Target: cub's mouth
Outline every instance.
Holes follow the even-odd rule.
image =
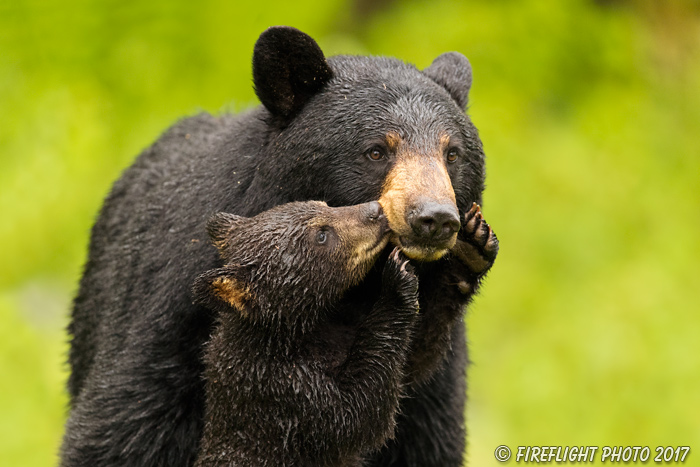
[[[371,212],[364,226],[366,235],[366,239],[357,247],[353,253],[350,266],[350,270],[356,270],[363,275],[372,267],[381,253],[385,248],[389,242],[392,235],[392,231],[380,205],[376,203],[375,211]]]
[[[370,263],[369,268],[374,263],[379,255],[384,249],[389,242],[392,235],[392,233],[388,226],[387,222],[383,220],[383,224],[378,232],[376,237],[373,242],[368,242],[358,249],[354,259],[355,267],[364,263]]]

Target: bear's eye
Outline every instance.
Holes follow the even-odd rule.
[[[326,231],[322,230],[316,233],[316,240],[318,244],[324,244],[326,243],[328,238],[328,234]]]
[[[376,146],[372,148],[367,152],[367,157],[372,160],[374,161],[378,161],[384,159],[386,155],[384,149],[378,146]]]
[[[446,158],[449,163],[454,163],[457,159],[459,154],[457,149],[455,148],[451,148],[453,149],[448,150]]]

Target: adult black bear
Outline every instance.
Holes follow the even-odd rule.
[[[354,206],[331,208],[319,201],[287,203],[250,218],[221,213],[211,220],[208,229],[226,264],[198,276],[193,290],[197,301],[217,312],[217,323],[205,352],[206,409],[204,431],[196,466],[280,467],[285,466],[358,466],[365,455],[380,448],[393,435],[410,335],[418,310],[418,280],[397,247],[382,269],[382,293],[368,315],[353,323],[339,302],[347,290],[362,281],[389,240],[388,224],[377,201]]]
[[[253,67],[255,90],[263,105],[243,115],[215,117],[204,114],[179,122],[144,152],[114,186],[93,229],[89,255],[72,314],[69,388],[72,407],[61,452],[63,465],[179,466],[193,464],[202,433],[204,397],[202,352],[213,326],[213,313],[192,303],[191,286],[198,274],[219,266],[216,252],[204,239],[206,220],[220,210],[247,217],[291,201],[322,200],[333,206],[345,206],[380,200],[394,234],[393,242],[417,263],[420,313],[408,357],[404,390],[395,437],[371,457],[366,465],[461,466],[464,446],[465,371],[467,360],[462,311],[495,258],[498,243],[472,205],[481,201],[484,181],[484,156],[478,132],[464,112],[471,81],[470,63],[459,53],[442,54],[425,71],[391,58],[339,56],[326,59],[314,40],[296,29],[281,27],[264,31],[254,48]],[[341,306],[362,316],[372,308],[381,291],[381,269],[389,253],[385,251],[363,282],[347,293]]]

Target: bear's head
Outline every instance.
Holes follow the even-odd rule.
[[[359,56],[336,56],[326,59],[314,39],[291,27],[273,27],[262,33],[255,46],[253,64],[255,90],[265,108],[269,131],[263,159],[259,162],[255,188],[257,192],[278,193],[282,202],[319,198],[332,206],[344,206],[379,200],[393,232],[392,242],[401,247],[408,257],[421,261],[432,261],[440,258],[454,246],[463,216],[473,202],[481,203],[484,180],[484,154],[477,130],[465,113],[472,77],[470,64],[462,54],[452,52],[441,55],[422,71],[397,59]]]
[[[308,201],[281,205],[250,218],[224,213],[217,214],[208,222],[209,235],[223,258],[226,266],[201,274],[194,283],[194,295],[197,301],[213,309],[224,310],[235,309],[240,315],[253,321],[291,325],[300,321],[312,325],[313,321],[340,299],[345,292],[363,279],[389,241],[389,227],[378,201],[353,206],[332,208],[322,202]]]

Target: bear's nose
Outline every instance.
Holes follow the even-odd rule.
[[[460,223],[458,211],[454,205],[434,202],[428,202],[423,204],[420,208],[413,211],[408,220],[414,233],[419,237],[425,240],[438,241],[449,240],[460,227]]]

